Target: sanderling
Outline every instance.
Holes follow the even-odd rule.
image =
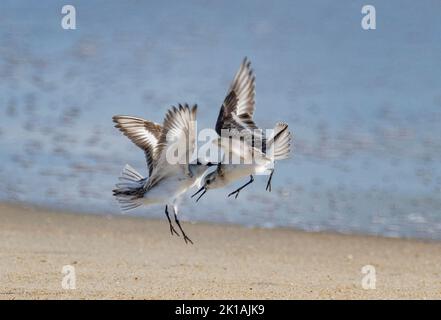
[[[289,156],[291,136],[286,123],[278,122],[274,128],[272,136],[265,139],[261,133],[255,133],[259,129],[253,121],[253,115],[255,108],[254,98],[255,94],[255,79],[249,61],[245,58],[233,80],[228,93],[220,110],[215,129],[219,137],[214,143],[220,146],[224,152],[224,161],[219,163],[216,171],[210,173],[203,177],[201,187],[192,197],[202,192],[196,201],[200,199],[208,189],[221,188],[241,178],[249,176],[250,180],[242,186],[229,194],[228,196],[235,195],[236,199],[241,190],[254,181],[253,174],[270,173],[266,189],[271,192],[271,181],[274,170],[274,161],[285,159]],[[241,160],[239,164],[228,162],[234,157]],[[240,135],[228,134],[233,131],[240,132]],[[242,139],[244,136],[252,139]]]
[[[181,196],[194,185],[212,163],[203,164],[192,164],[190,160],[193,155],[195,147],[196,127],[195,125],[197,106],[192,107],[179,105],[179,108],[173,107],[166,114],[163,125],[139,118],[128,116],[114,116],[115,127],[124,133],[128,138],[145,152],[149,174],[149,178],[145,178],[128,165],[125,166],[113,192],[119,203],[122,210],[127,211],[146,204],[165,204],[165,211],[169,224],[171,234],[179,235],[172,225],[168,210],[169,206],[173,208],[175,220],[186,242],[193,243],[184,232],[178,218],[178,203]],[[185,152],[178,153],[177,163],[170,163],[167,152],[172,143]]]

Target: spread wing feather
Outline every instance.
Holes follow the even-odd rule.
[[[257,127],[253,120],[253,116],[255,108],[255,103],[254,99],[255,95],[255,79],[250,61],[246,58],[245,58],[240,67],[233,80],[227,95],[221,107],[215,128],[217,133],[221,136],[221,130],[225,129],[229,130],[234,129],[238,130],[249,129],[256,129]]]
[[[155,172],[154,177],[149,183],[150,187],[154,185],[165,176],[175,174],[183,168],[185,173],[188,173],[189,165],[195,152],[196,130],[196,120],[197,104],[190,108],[188,104],[170,108],[166,115],[163,123],[163,127],[157,148],[158,156],[154,163]]]
[[[248,144],[252,146],[256,146],[265,153],[265,140],[260,133],[254,130],[259,129],[253,120],[253,116],[255,108],[255,77],[251,68],[251,63],[246,57],[242,63],[233,80],[227,95],[220,109],[215,128],[216,132],[221,136],[223,130],[227,130],[226,134],[233,137],[237,134],[245,138]]]
[[[153,172],[154,164],[158,156],[158,143],[161,135],[162,129],[161,125],[150,121],[135,117],[118,115],[113,117],[113,121],[116,123],[115,127],[117,128],[135,144],[145,152],[147,164],[149,171],[149,176]]]

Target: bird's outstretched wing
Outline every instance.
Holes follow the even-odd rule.
[[[154,165],[156,167],[165,173],[173,171],[178,168],[184,168],[187,170],[195,151],[196,129],[196,119],[197,105],[195,105],[190,108],[188,104],[182,105],[181,104],[177,107],[173,107],[169,109],[165,117],[161,134],[158,144],[158,157]],[[167,166],[169,170],[164,170]]]
[[[263,137],[261,132],[255,130],[259,129],[253,120],[253,116],[255,108],[255,77],[251,68],[251,62],[245,57],[240,67],[233,80],[227,95],[220,109],[216,124],[215,129],[219,136],[223,136],[222,131],[226,130],[229,137],[233,138],[237,135],[243,137],[250,146],[255,147],[265,152],[266,146],[265,138]]]
[[[245,57],[240,67],[233,80],[227,95],[221,107],[217,120],[215,128],[217,133],[221,136],[221,130],[225,129],[229,130],[234,129],[238,130],[249,129],[258,129],[253,120],[253,115],[255,107],[255,103],[254,99],[255,95],[255,79],[251,66],[251,62]]]
[[[158,143],[161,135],[162,129],[161,125],[150,121],[135,117],[118,115],[113,117],[113,121],[116,123],[115,127],[119,129],[122,133],[128,137],[131,141],[145,152],[149,174],[150,176],[154,168],[154,164],[158,156]]]

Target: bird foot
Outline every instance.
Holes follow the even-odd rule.
[[[180,235],[174,228],[170,223],[170,230],[172,237],[175,233],[179,238]]]
[[[271,183],[270,181],[267,183],[266,190],[267,191],[271,192]]]
[[[189,241],[192,245],[193,244],[192,240],[184,233],[183,234],[184,240],[187,245]]]
[[[234,191],[229,194],[228,193],[228,197],[233,196],[231,195],[235,195],[235,199],[237,199],[239,194],[241,190],[239,189],[238,189]]]

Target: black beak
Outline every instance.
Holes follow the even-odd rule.
[[[198,202],[201,197],[205,194],[207,190],[205,186],[202,187],[195,193],[190,197],[192,198],[198,194],[202,191],[204,192],[196,199],[196,202]]]

